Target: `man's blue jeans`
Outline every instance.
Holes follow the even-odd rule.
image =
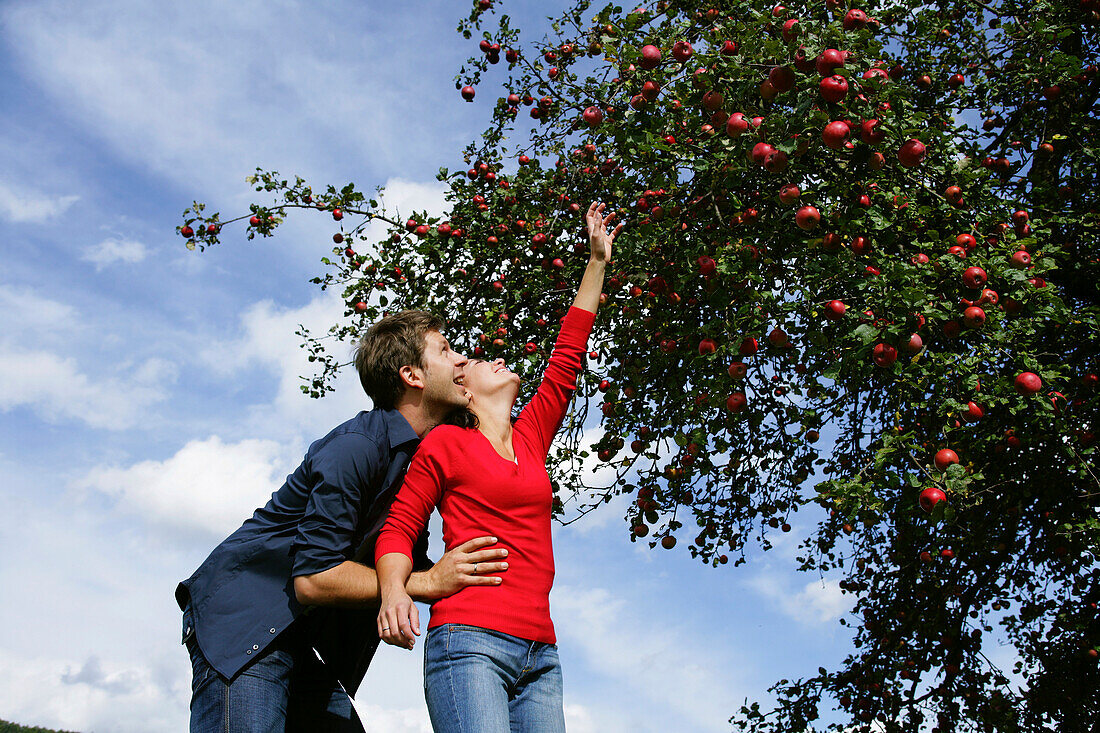
[[[318,659],[308,644],[292,626],[253,662],[232,680],[227,681],[210,667],[192,636],[186,643],[191,659],[193,672],[190,733],[281,733],[294,731],[325,733],[362,733],[363,729],[349,699],[336,679]],[[184,613],[184,628],[193,628],[189,606]]]
[[[429,629],[425,643],[424,683],[426,700],[435,733],[565,733],[562,695],[562,676],[556,645],[531,641],[495,631],[459,624],[446,624]]]

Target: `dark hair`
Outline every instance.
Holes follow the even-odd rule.
[[[371,326],[361,338],[355,350],[354,361],[362,386],[377,408],[393,409],[406,388],[400,377],[400,369],[407,365],[422,368],[426,333],[433,331],[440,331],[444,325],[442,319],[428,312],[417,310],[406,310],[385,317]]]
[[[476,414],[467,407],[463,407],[454,410],[447,415],[442,424],[451,425],[466,429],[477,429],[480,423]]]

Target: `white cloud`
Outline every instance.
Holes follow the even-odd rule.
[[[148,4],[137,0],[74,2],[56,0],[5,4],[0,27],[23,72],[53,96],[85,126],[108,142],[117,154],[195,190],[231,196],[241,193],[243,177],[259,164],[329,181],[362,174],[364,163],[401,171],[411,164],[437,165],[441,146],[456,152],[475,130],[458,127],[456,120],[476,118],[451,91],[442,110],[439,93],[450,86],[451,65],[466,52],[448,44],[423,44],[424,23],[415,31],[397,26],[381,31],[369,8],[352,5],[331,10],[342,18],[341,24],[303,4],[281,3],[276,11],[260,0],[228,4],[210,1]],[[217,18],[197,33],[179,33],[197,17]],[[355,48],[350,56],[333,50]],[[442,17],[425,22],[442,25]]]
[[[75,327],[75,322],[78,316],[77,311],[71,305],[42,297],[28,288],[0,285],[0,319],[4,324],[6,334],[12,339],[22,339],[38,337],[47,332],[70,331]]]
[[[185,727],[186,696],[181,692],[185,679],[182,675],[173,680],[162,680],[150,666],[101,661],[97,655],[78,661],[44,657],[24,657],[0,649],[0,705],[5,719],[69,730],[93,730],[144,733],[168,733]]]
[[[140,516],[150,522],[188,533],[220,538],[234,530],[281,485],[283,476],[291,470],[297,456],[274,441],[253,439],[227,444],[216,435],[208,439],[189,442],[174,455],[163,461],[145,460],[128,467],[97,467],[76,483],[77,488],[94,489],[116,499],[120,509]]]
[[[150,406],[166,398],[163,386],[150,372],[148,365],[139,366],[135,374],[123,379],[113,376],[94,379],[82,372],[75,359],[40,350],[25,350],[18,347],[9,347],[0,352],[0,413],[22,406],[30,407],[46,421],[78,420],[94,428],[111,429],[125,429],[133,426]]]
[[[96,245],[90,245],[84,249],[81,259],[94,263],[98,272],[108,265],[116,262],[135,263],[141,262],[146,258],[147,252],[145,245],[135,240],[118,238],[108,238]]]
[[[839,586],[839,581],[828,579],[814,580],[807,583],[799,590],[791,589],[786,583],[780,582],[778,574],[764,573],[749,580],[749,585],[763,596],[777,605],[784,614],[801,624],[807,626],[819,626],[833,622],[849,611],[854,603],[853,598],[844,595]]]
[[[0,180],[0,217],[15,223],[40,223],[62,214],[72,206],[80,197],[75,195],[49,196],[33,189],[19,187],[7,182]]]
[[[683,722],[683,729],[702,731],[728,730],[729,699],[740,697],[736,669],[748,670],[751,666],[740,660],[721,655],[723,651],[708,643],[705,636],[691,633],[691,626],[671,608],[637,608],[602,587],[555,587],[552,601],[560,645],[580,654],[592,669],[616,683],[619,701],[631,699],[639,702],[625,706],[615,703],[614,727],[608,728],[608,721],[601,722],[601,730],[642,731],[667,730],[666,717],[674,716]],[[599,711],[590,709],[588,715],[599,715]]]

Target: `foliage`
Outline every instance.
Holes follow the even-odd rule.
[[[269,236],[289,208],[315,206],[342,221],[320,288],[341,287],[348,313],[330,334],[345,342],[386,310],[421,306],[457,324],[448,335],[474,354],[505,358],[528,377],[538,374],[583,265],[582,210],[591,199],[609,202],[630,222],[618,243],[588,370],[551,466],[562,512],[573,519],[625,492],[632,500],[626,519],[632,538],[668,548],[688,536],[690,553],[713,565],[744,561],[747,542],[769,547],[769,532],[789,529],[793,512],[817,512],[821,522],[802,547],[801,569],[837,577],[853,601],[854,650],[839,669],[775,685],[776,709],[748,703],[730,720],[743,731],[801,731],[822,715],[884,730],[1088,730],[1100,718],[1099,513],[1095,462],[1100,338],[1097,190],[1097,4],[1091,0],[813,3],[671,1],[626,11],[581,0],[552,23],[556,37],[524,45],[505,14],[490,32],[484,1],[458,29],[466,38],[482,33],[481,51],[460,73],[455,87],[477,86],[503,54],[509,71],[483,139],[465,151],[466,171],[439,173],[449,185],[446,221],[414,213],[405,221],[351,186],[319,192],[260,170],[252,181],[275,200],[252,208],[249,235]],[[303,389],[320,397],[339,365],[321,339],[305,334],[310,359],[322,367]],[[190,246],[217,243],[221,222],[197,204],[184,215]],[[986,655],[995,624],[1018,656],[1014,669],[998,669]],[[588,486],[591,454],[615,471],[614,481]],[[391,237],[374,244],[359,234],[375,218],[391,225]],[[947,497],[922,511],[917,497],[932,486]],[[1037,377],[1038,389],[1016,383],[1025,371]]]
[[[57,731],[50,729],[39,727],[30,727],[2,720],[0,720],[0,733],[66,733],[63,731]]]

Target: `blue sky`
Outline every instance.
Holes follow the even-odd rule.
[[[440,165],[458,167],[463,146],[480,133],[496,93],[484,82],[476,104],[463,103],[452,85],[456,68],[477,47],[452,31],[468,3],[175,2],[8,0],[0,15],[0,235],[4,254],[0,282],[0,514],[7,519],[0,527],[0,718],[81,731],[175,731],[185,729],[190,680],[172,589],[294,469],[309,443],[369,404],[352,375],[342,376],[335,394],[317,402],[298,392],[298,376],[309,371],[294,331],[299,322],[322,329],[339,317],[343,305],[308,284],[331,245],[332,221],[320,216],[291,219],[275,239],[249,242],[229,232],[223,245],[202,254],[188,252],[175,232],[180,212],[196,198],[227,215],[245,211],[251,193],[243,178],[258,165],[321,183],[355,181],[364,190],[386,184],[391,207],[441,209],[441,187],[433,178]],[[558,576],[552,602],[565,676],[570,731],[727,730],[726,719],[745,698],[760,698],[770,683],[839,661],[849,637],[835,621],[848,606],[834,583],[790,572],[803,525],[744,567],[711,569],[691,560],[683,545],[668,553],[628,542],[623,506],[614,504],[555,534]],[[412,654],[388,648],[379,654],[358,698],[368,731],[427,731],[418,648]],[[534,3],[508,7],[524,29],[539,26]]]

